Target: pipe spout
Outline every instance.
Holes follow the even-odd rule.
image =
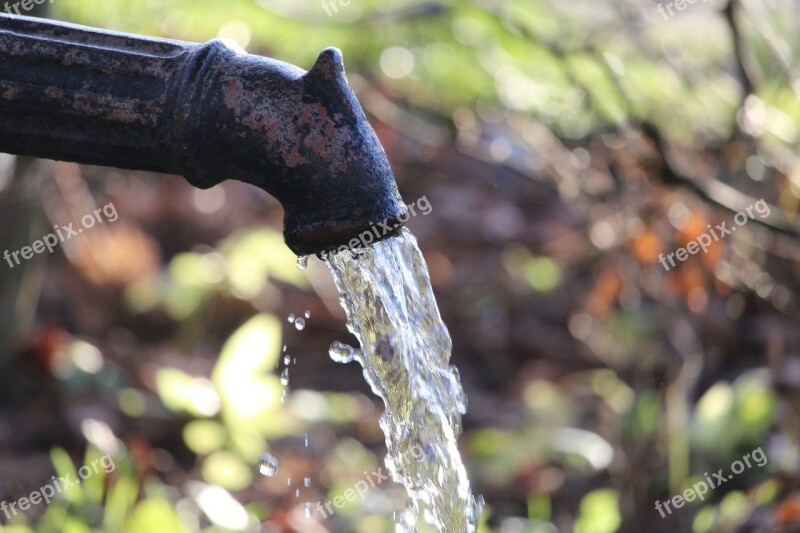
[[[285,208],[284,235],[287,245],[298,255],[319,253],[345,245],[380,221],[398,230],[408,215],[396,187],[388,159],[345,77],[342,55],[335,47],[323,51],[309,72],[278,60],[237,52],[217,40],[201,44],[143,37],[24,17],[0,15],[0,151],[22,155],[183,175],[195,187],[208,188],[230,178],[256,185],[277,198]]]

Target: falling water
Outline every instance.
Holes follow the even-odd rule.
[[[344,362],[355,359],[363,366],[365,376],[373,391],[383,399],[386,407],[380,421],[388,450],[386,464],[395,481],[404,485],[410,497],[410,507],[398,524],[398,531],[413,532],[419,516],[442,532],[455,533],[474,531],[482,508],[472,495],[466,473],[457,448],[457,439],[461,431],[461,415],[466,411],[466,397],[461,387],[457,370],[448,364],[451,350],[450,336],[439,314],[423,257],[412,234],[404,228],[399,234],[381,241],[364,250],[340,252],[327,258],[348,317],[348,329],[360,340],[361,351],[336,342],[330,349],[333,360]]]
[[[259,471],[262,475],[266,476],[271,477],[275,475],[278,469],[278,460],[271,454],[265,451],[260,458],[259,463]]]

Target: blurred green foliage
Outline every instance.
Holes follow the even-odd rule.
[[[21,514],[11,519],[7,525],[0,527],[2,533],[89,533],[93,531],[139,533],[158,531],[166,533],[185,533],[189,531],[167,496],[167,490],[161,482],[151,477],[144,480],[145,486],[140,485],[132,456],[120,455],[113,457],[113,469],[98,468],[83,478],[78,475],[78,468],[63,449],[57,448],[51,452],[52,462],[58,479],[64,478],[68,482],[81,481],[63,490],[59,481],[51,481],[50,486],[58,495],[47,505],[44,513],[34,526],[25,525],[28,520]],[[99,464],[102,453],[91,445],[87,450],[82,465]]]
[[[351,82],[359,89],[365,80],[382,87],[402,104],[448,122],[464,110],[490,124],[501,116],[541,123],[563,139],[577,140],[640,120],[650,120],[687,145],[709,138],[722,141],[734,132],[740,89],[730,72],[731,44],[718,19],[700,27],[680,18],[665,24],[636,12],[648,22],[627,25],[611,2],[597,2],[593,9],[577,9],[565,3],[535,0],[461,1],[415,4],[396,0],[351,2],[328,17],[321,2],[235,0],[227,2],[176,0],[60,0],[52,5],[56,18],[106,28],[197,41],[217,38],[309,68],[321,49],[334,44],[343,50]],[[281,516],[282,509],[247,490],[263,481],[256,475],[259,456],[278,440],[298,439],[314,427],[337,437],[316,468],[325,473],[323,500],[338,495],[381,461],[363,442],[344,434],[366,416],[359,395],[297,390],[283,402],[278,372],[282,342],[275,295],[278,283],[308,290],[308,280],[276,231],[251,227],[229,237],[212,249],[176,254],[159,274],[126,287],[124,300],[134,314],[159,309],[182,327],[181,339],[209,324],[218,301],[247,301],[253,313],[226,340],[208,377],[177,366],[160,366],[155,374],[156,399],[131,385],[119,389],[116,398],[121,411],[133,419],[162,418],[181,425],[184,443],[197,459],[190,474],[198,485],[174,481],[174,486],[136,471],[132,455],[119,455],[114,473],[96,476],[51,504],[35,525],[22,520],[0,528],[4,533],[108,531],[151,532],[235,530],[229,517],[243,516],[244,527]],[[592,348],[602,368],[532,378],[518,391],[517,425],[470,428],[461,440],[475,490],[527,505],[527,515],[507,520],[509,531],[552,532],[564,527],[587,533],[615,532],[629,511],[667,494],[677,493],[765,442],[779,418],[780,402],[770,375],[763,367],[721,378],[691,399],[690,387],[659,367],[670,355],[664,316],[654,307],[622,305],[570,317],[569,332]],[[696,533],[731,531],[761,507],[776,504],[785,490],[774,478],[797,471],[797,443],[789,443],[763,468],[744,471],[733,486],[685,508]],[[763,42],[756,42],[750,51],[765,74],[751,101],[763,119],[763,143],[793,148],[800,125],[800,101]],[[569,265],[517,243],[503,250],[502,268],[536,303],[569,284]],[[392,530],[391,509],[403,496],[384,488],[385,500],[353,503],[335,516],[337,530],[369,533]],[[75,473],[75,464],[58,448],[51,456],[58,474]],[[489,506],[484,515],[480,533],[490,533],[489,518],[510,511]],[[791,22],[773,14],[769,25],[786,35]],[[478,291],[464,299],[470,311],[485,302]],[[640,480],[635,471],[641,467],[660,474]],[[89,446],[85,462],[100,453]],[[175,500],[194,502],[176,509]]]
[[[708,22],[710,32],[696,31],[696,20],[680,16],[666,23],[647,5],[632,5],[624,15],[612,2],[596,2],[590,9],[549,0],[509,0],[502,2],[445,0],[429,4],[402,0],[350,2],[327,14],[322,1],[298,2],[291,0],[235,0],[228,2],[177,0],[150,0],[141,4],[123,0],[110,0],[99,5],[91,0],[63,0],[53,5],[57,18],[119,30],[196,41],[224,37],[252,52],[265,53],[309,69],[320,50],[333,44],[343,50],[349,71],[377,79],[390,86],[409,103],[448,117],[461,107],[521,113],[551,126],[556,133],[573,138],[583,137],[598,127],[622,124],[627,118],[649,119],[677,138],[687,140],[708,135],[722,138],[731,133],[738,103],[736,82],[726,70],[731,50],[722,27],[717,19]],[[793,143],[800,125],[800,101],[776,63],[764,60],[766,82],[756,94],[768,108],[766,134],[778,143]],[[769,26],[789,34],[779,9],[770,13]],[[753,45],[753,54],[769,58],[770,50],[764,43]],[[647,19],[646,33],[632,21]],[[631,29],[619,30],[626,19],[631,22]]]

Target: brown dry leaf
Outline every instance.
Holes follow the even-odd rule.
[[[656,262],[659,256],[663,251],[663,242],[660,236],[654,230],[647,229],[630,241],[629,246],[630,251],[639,262],[645,264],[651,264]]]
[[[614,266],[607,266],[601,272],[597,279],[597,281],[588,298],[586,307],[588,312],[594,316],[601,316],[606,314],[611,306],[617,301],[622,288],[622,279]]]
[[[709,269],[713,269],[714,267],[722,257],[724,249],[723,241],[714,241],[711,231],[708,227],[709,221],[701,211],[692,210],[689,215],[684,226],[678,231],[678,240],[684,248],[688,243],[695,241],[704,234],[707,234],[712,241],[705,252],[701,250],[697,253],[701,258],[702,263]]]
[[[704,233],[708,232],[707,226],[708,222],[705,216],[702,212],[691,209],[685,223],[678,233],[679,237],[678,239],[682,246],[684,246],[690,242],[695,240]]]
[[[796,493],[789,496],[780,503],[775,512],[775,517],[777,524],[784,525],[800,525],[800,493]]]
[[[160,252],[157,244],[150,236],[133,226],[118,224],[107,228],[102,232],[95,232],[84,239],[78,239],[75,248],[74,263],[86,278],[98,285],[127,285],[141,280],[154,274],[160,266]]]

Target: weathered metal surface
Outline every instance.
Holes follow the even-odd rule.
[[[399,195],[386,155],[345,78],[341,53],[335,48],[324,49],[310,72],[274,59],[238,53],[218,41],[199,44],[142,37],[29,18],[0,15],[0,151],[30,156],[184,175],[191,184],[204,189],[231,178],[254,184],[276,197],[285,208],[285,241],[296,254],[316,253],[343,245],[385,218],[398,228],[408,215]]]

